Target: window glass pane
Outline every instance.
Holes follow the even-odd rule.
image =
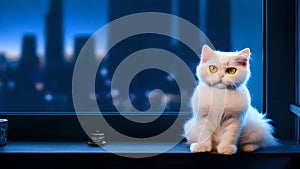
[[[252,105],[258,109],[258,110],[262,110],[262,104],[263,90],[262,92],[263,80],[263,47],[262,49],[263,43],[263,36],[262,32],[263,28],[262,21],[263,16],[262,11],[263,13],[262,0],[246,0],[248,1],[231,0],[231,48],[233,51],[241,49],[248,46],[251,50],[251,58],[250,63],[251,73],[251,77],[247,85],[250,91],[252,99]]]
[[[249,47],[252,53],[251,66],[252,75],[248,85],[250,91],[252,95],[252,104],[261,111],[262,104],[262,2],[258,0],[248,0],[244,1],[236,0],[195,0],[191,1],[177,0],[94,0],[0,0],[0,111],[15,112],[37,111],[48,112],[74,111],[72,96],[72,75],[75,62],[82,48],[89,37],[104,25],[120,17],[139,12],[161,12],[176,15],[192,23],[203,31],[217,50],[228,51],[234,51]],[[160,48],[172,52],[182,59],[194,73],[200,58],[188,46],[173,38],[156,34],[140,34],[125,39],[117,44],[104,56],[104,52],[111,41],[110,31],[100,40],[94,41],[96,45],[89,49],[97,62],[100,58],[104,58],[99,67],[95,81],[95,93],[87,93],[90,100],[97,100],[101,110],[111,112],[116,111],[114,104],[121,104],[128,111],[132,110],[131,103],[139,110],[146,111],[150,106],[149,95],[160,94],[151,91],[158,88],[164,91],[168,98],[157,97],[154,101],[158,107],[166,102],[166,111],[175,112],[179,110],[179,105],[183,106],[185,111],[190,111],[189,104],[189,94],[179,90],[178,85],[175,80],[177,75],[180,76],[180,70],[174,65],[174,75],[155,69],[150,69],[142,71],[133,78],[128,90],[130,100],[126,98],[119,98],[119,89],[111,89],[111,82],[114,71],[125,58],[135,52],[147,48]],[[170,20],[170,33],[175,36],[184,36],[176,20]],[[184,100],[179,101],[180,95],[184,95]],[[111,101],[116,96],[116,103]],[[201,41],[196,36],[195,40]]]

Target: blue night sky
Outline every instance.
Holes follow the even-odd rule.
[[[4,52],[8,59],[15,60],[20,56],[23,34],[34,34],[37,38],[37,49],[40,56],[44,56],[44,37],[45,33],[44,29],[45,21],[45,17],[49,9],[49,0],[0,0],[0,53]],[[88,34],[92,34],[107,23],[107,0],[63,0],[64,38],[64,46],[66,55],[72,54],[74,45],[73,42],[76,35]],[[104,40],[101,45],[104,49],[106,45]]]

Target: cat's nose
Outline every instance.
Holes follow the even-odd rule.
[[[220,74],[219,76],[220,78],[224,78],[224,74]]]

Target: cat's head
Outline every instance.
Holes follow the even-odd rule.
[[[250,49],[246,48],[238,52],[227,52],[213,51],[209,46],[205,45],[202,47],[201,61],[197,68],[197,75],[200,81],[212,86],[219,88],[237,88],[241,85],[246,83],[250,76],[249,57],[250,59]]]

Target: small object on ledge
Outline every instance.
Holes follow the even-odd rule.
[[[89,134],[89,136],[91,139],[92,140],[87,143],[91,146],[101,146],[107,143],[105,142],[107,141],[104,141],[105,136],[104,133],[100,132],[100,130],[96,130],[95,132]]]
[[[6,119],[0,119],[0,146],[2,146],[6,144],[7,142],[7,136],[8,124],[8,120]]]

